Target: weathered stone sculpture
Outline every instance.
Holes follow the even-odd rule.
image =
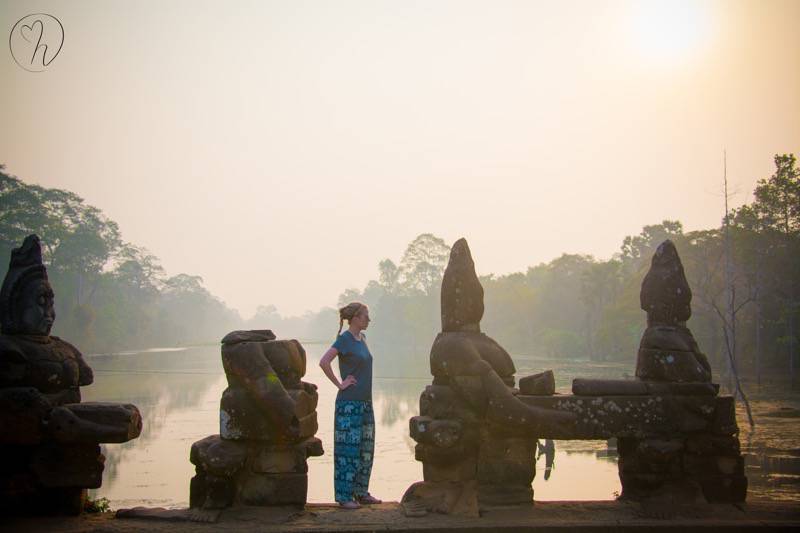
[[[10,265],[0,292],[0,418],[0,445],[4,451],[0,455],[0,506],[11,511],[45,513],[60,512],[75,514],[81,512],[87,489],[101,487],[104,458],[98,443],[122,443],[139,436],[141,429],[141,417],[137,408],[130,404],[98,403],[81,403],[80,387],[93,383],[93,372],[73,345],[49,334],[55,319],[53,303],[54,296],[42,259],[40,242],[36,234],[26,238],[22,246],[12,251]]]
[[[643,282],[640,295],[641,307],[647,314],[647,328],[641,340],[637,361],[636,376],[647,380],[685,382],[711,382],[711,368],[706,356],[701,352],[691,332],[686,326],[686,321],[691,317],[691,302],[692,294],[685,276],[683,267],[674,244],[667,239],[658,248],[652,260],[652,265]]]
[[[301,381],[306,369],[306,358],[304,349],[297,340],[275,340],[275,335],[269,330],[234,331],[222,339],[222,360],[229,386],[223,393],[220,404],[220,434],[210,436],[191,445],[190,461],[196,466],[196,476],[192,479],[190,489],[190,507],[211,510],[236,505],[304,505],[307,497],[307,457],[323,455],[322,442],[313,436],[317,430],[316,406],[318,397],[315,385]]]
[[[719,386],[712,384],[710,367],[685,324],[690,315],[691,294],[675,246],[667,240],[659,247],[642,286],[641,303],[649,318],[637,359],[637,380],[574,379],[572,395],[554,394],[554,377],[550,371],[520,379],[520,391],[513,390],[515,368],[510,357],[497,343],[479,331],[483,310],[483,296],[465,240],[455,243],[442,285],[442,331],[436,339],[431,352],[431,370],[435,380],[420,396],[420,415],[410,420],[411,437],[417,441],[416,458],[423,462],[424,481],[411,485],[402,499],[407,514],[416,515],[428,510],[477,516],[479,507],[532,503],[531,483],[535,475],[534,446],[537,439],[618,439],[620,477],[623,490],[622,497],[657,505],[711,502],[741,502],[746,498],[747,481],[740,452],[733,398],[718,395]]]
[[[733,397],[718,396],[719,386],[711,383],[711,368],[685,324],[691,314],[691,293],[677,252],[672,242],[666,240],[657,249],[641,288],[641,305],[647,316],[647,325],[638,354],[635,380],[612,380],[574,379],[572,389],[574,396],[520,396],[521,400],[531,405],[574,412],[581,418],[574,432],[549,432],[541,437],[561,439],[618,439],[619,469],[623,498],[642,501],[656,506],[708,502],[742,502],[746,499],[747,481],[740,449]]]
[[[745,501],[747,485],[743,459],[740,452],[733,397],[716,397],[719,387],[711,384],[711,367],[685,323],[691,316],[691,294],[677,250],[671,241],[666,240],[655,250],[650,269],[643,281],[640,295],[641,307],[647,314],[647,327],[642,338],[637,359],[636,375],[651,391],[661,388],[675,404],[674,411],[683,414],[681,428],[671,434],[649,435],[645,438],[623,438],[619,439],[620,471],[624,497],[641,498],[667,491],[678,492],[684,496],[695,493],[709,501]]]
[[[433,385],[427,387],[420,398],[420,416],[410,419],[411,436],[417,441],[416,458],[423,462],[424,481],[409,488],[402,501],[407,504],[420,502],[428,509],[476,516],[480,505],[531,503],[535,463],[534,458],[536,436],[551,430],[562,431],[574,425],[576,415],[527,405],[514,396],[515,367],[508,353],[495,341],[479,330],[484,311],[483,289],[478,280],[467,241],[461,239],[453,245],[442,283],[441,300],[442,330],[433,343],[430,358]]]

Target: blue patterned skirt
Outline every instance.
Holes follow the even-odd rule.
[[[337,400],[335,404],[334,433],[334,478],[335,498],[336,502],[346,502],[365,496],[368,492],[369,481],[373,462],[375,431],[374,415],[371,401]]]

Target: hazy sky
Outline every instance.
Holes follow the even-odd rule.
[[[377,277],[377,263],[386,256],[398,262],[407,243],[420,233],[432,232],[450,243],[462,235],[469,240],[480,274],[520,271],[569,251],[607,258],[618,250],[623,237],[666,218],[681,220],[688,230],[714,227],[722,219],[722,153],[726,148],[734,206],[749,201],[756,181],[773,173],[773,154],[800,150],[800,1],[598,2],[469,1],[89,2],[1,1],[0,27],[7,37],[20,17],[45,12],[59,18],[66,33],[62,50],[44,72],[32,73],[17,66],[6,44],[0,56],[0,162],[25,181],[72,190],[119,222],[124,238],[158,255],[170,276],[182,272],[201,275],[210,290],[247,316],[260,304],[275,304],[283,315],[335,304],[339,292]]]

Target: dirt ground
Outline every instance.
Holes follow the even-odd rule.
[[[0,530],[34,532],[122,532],[145,531],[152,533],[231,531],[312,532],[338,531],[486,531],[557,531],[580,530],[603,531],[649,531],[655,529],[673,529],[682,531],[773,530],[800,529],[800,507],[796,504],[758,502],[739,505],[710,505],[674,508],[665,513],[663,509],[654,512],[634,503],[612,502],[537,502],[534,506],[498,508],[483,512],[480,518],[473,519],[433,514],[415,518],[406,517],[398,503],[390,502],[353,511],[341,510],[338,506],[326,504],[309,504],[304,509],[243,507],[223,510],[216,523],[196,523],[187,520],[188,511],[177,510],[149,513],[157,516],[146,518],[118,518],[112,513],[67,517],[3,519],[0,523]]]

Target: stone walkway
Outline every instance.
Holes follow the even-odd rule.
[[[434,532],[471,531],[556,531],[585,530],[594,532],[605,531],[650,531],[657,529],[704,532],[800,529],[800,505],[793,503],[754,502],[742,505],[718,504],[692,508],[644,509],[639,504],[614,502],[538,502],[535,506],[499,508],[484,512],[480,518],[474,519],[432,514],[417,518],[405,517],[398,502],[390,502],[347,512],[329,504],[308,504],[305,509],[248,507],[233,508],[223,511],[216,523],[196,523],[187,521],[187,510],[160,511],[150,510],[151,518],[115,518],[113,513],[72,517],[0,519],[0,531],[115,532],[144,531],[152,533],[231,531],[309,532],[418,531]]]

